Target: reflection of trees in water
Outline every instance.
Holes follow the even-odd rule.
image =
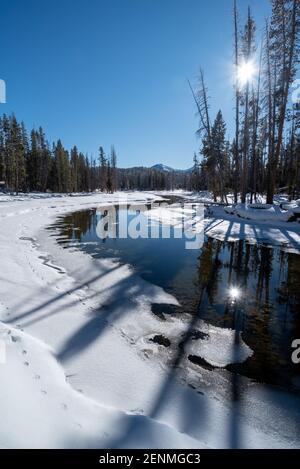
[[[92,226],[96,223],[95,216],[95,211],[92,212],[84,210],[86,211],[75,212],[72,214],[68,215],[63,218],[63,223],[59,224],[60,230],[60,235],[64,236],[68,238],[68,240],[76,240],[80,242],[87,233],[92,231]]]
[[[253,281],[251,287],[247,293],[247,300],[246,304],[247,312],[247,319],[243,335],[247,343],[255,352],[253,357],[246,363],[245,367],[250,375],[255,374],[263,380],[271,381],[276,380],[277,368],[278,362],[282,353],[280,343],[281,339],[277,333],[278,323],[277,323],[274,292],[271,286],[273,270],[273,250],[264,246],[253,246],[252,250],[256,258],[255,270],[253,270],[252,275]]]
[[[288,253],[281,252],[280,257],[280,283],[277,290],[278,295],[277,299],[278,303],[284,305],[285,317],[286,321],[288,318],[288,314],[293,316],[299,327],[300,325],[300,277],[300,261],[299,256],[287,254]]]
[[[198,261],[197,272],[198,276],[195,283],[201,289],[205,284],[206,292],[207,296],[210,304],[213,304],[216,296],[222,268],[222,263],[219,258],[220,250],[221,252],[222,243],[215,239],[209,238],[203,245]]]
[[[249,376],[266,381],[277,383],[289,382],[291,375],[297,373],[297,368],[291,363],[291,341],[300,336],[300,256],[293,254],[289,254],[278,249],[272,249],[265,246],[248,244],[242,241],[228,243],[209,238],[205,241],[197,259],[197,270],[194,281],[182,271],[182,278],[173,293],[177,294],[184,310],[217,326],[241,330],[243,338],[255,354],[241,365],[236,365],[231,368]],[[81,211],[63,218],[60,224],[60,234],[71,240],[82,241],[85,236],[94,239],[99,216],[95,211]],[[228,294],[231,285],[240,289],[241,295],[233,307]],[[149,257],[153,253],[149,243]],[[116,214],[118,223],[119,213],[117,209]]]
[[[290,357],[291,351],[290,346],[293,339],[300,336],[300,258],[296,255],[289,254],[264,246],[246,244],[243,240],[233,243],[225,243],[209,238],[204,244],[198,260],[198,269],[197,282],[199,286],[206,284],[205,293],[201,302],[199,316],[218,326],[242,329],[242,337],[255,353],[244,363],[230,368],[264,381],[275,382],[283,382],[283,376],[289,377],[296,372]],[[233,309],[228,297],[228,290],[231,285],[237,286],[241,292],[241,297]],[[210,272],[213,272],[208,283],[207,280]],[[239,324],[237,325],[237,310]]]

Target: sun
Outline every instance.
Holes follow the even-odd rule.
[[[233,301],[238,299],[240,297],[241,293],[239,289],[240,288],[235,287],[231,287],[229,290],[229,295],[230,297]]]
[[[243,61],[237,68],[237,78],[240,85],[240,86],[244,86],[248,83],[252,82],[256,74],[256,67],[253,61],[249,61],[247,62]]]

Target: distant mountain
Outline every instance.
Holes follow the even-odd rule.
[[[156,164],[152,166],[151,165],[151,169],[155,169],[160,171],[173,172],[174,170],[173,168],[163,164],[159,163],[160,164]]]
[[[187,170],[179,169],[175,169],[169,166],[159,163],[152,166],[151,169],[155,169],[159,171],[170,172],[187,172],[187,173],[191,172],[193,168],[185,169]]]

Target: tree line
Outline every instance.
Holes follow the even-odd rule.
[[[38,191],[44,192],[49,191],[62,193],[92,191],[99,189],[108,192],[114,192],[117,188],[117,156],[113,145],[109,155],[105,154],[103,147],[99,147],[99,156],[97,160],[84,154],[75,145],[69,152],[63,145],[61,139],[50,145],[42,128],[32,129],[29,136],[23,122],[19,123],[15,115],[8,116],[4,114],[0,119],[0,180],[9,190],[17,192]]]
[[[181,171],[165,171],[154,168],[138,167],[132,167],[134,168],[118,169],[118,174],[119,188],[122,190],[164,190],[185,189],[190,189],[191,172]]]
[[[296,77],[299,52],[300,0],[272,0],[272,12],[270,20],[266,20],[263,38],[258,42],[255,22],[249,6],[245,25],[241,27],[236,1],[233,7],[233,28],[234,45],[233,50],[235,77],[234,92],[235,114],[235,135],[232,141],[226,140],[226,124],[220,110],[214,121],[211,121],[207,86],[205,82],[203,71],[200,72],[199,83],[196,90],[190,86],[200,119],[200,126],[198,133],[201,138],[200,156],[194,155],[194,169],[191,182],[192,188],[196,190],[207,188],[212,191],[216,200],[219,196],[224,202],[229,191],[234,194],[234,200],[245,202],[247,194],[250,194],[250,201],[256,200],[257,194],[266,193],[267,203],[272,203],[275,192],[281,190],[288,192],[290,198],[300,197],[300,114],[299,101],[294,103],[289,99],[292,84]]]
[[[145,167],[117,168],[117,155],[113,145],[108,156],[100,145],[98,159],[82,154],[75,145],[69,152],[60,139],[51,145],[47,139],[42,128],[32,129],[29,135],[23,122],[19,122],[14,114],[10,116],[4,114],[0,119],[0,182],[5,183],[6,188],[17,193],[30,191],[67,193],[76,192],[88,192],[98,190],[105,192],[113,192],[117,190],[172,190],[178,188],[190,188],[190,175],[183,172],[167,172]]]
[[[300,198],[300,104],[290,100],[291,87],[297,71],[299,51],[300,0],[272,0],[272,17],[266,21],[263,37],[258,39],[255,21],[249,7],[245,23],[242,27],[236,1],[233,2],[233,48],[235,127],[234,137],[231,141],[226,137],[227,131],[221,110],[211,119],[209,97],[203,71],[200,71],[199,82],[196,90],[189,84],[198,112],[200,123],[198,134],[201,140],[200,154],[194,154],[193,171],[162,171],[152,168],[139,167],[123,169],[117,167],[117,155],[113,146],[107,155],[101,146],[97,158],[89,157],[74,146],[69,152],[59,140],[51,145],[46,138],[42,128],[32,130],[28,136],[24,123],[17,121],[16,117],[3,115],[0,119],[0,178],[11,191],[27,191],[79,192],[99,190],[109,192],[117,190],[171,190],[179,188],[190,190],[210,190],[215,198],[227,202],[227,195],[232,192],[235,201],[245,202],[248,193],[254,202],[259,194],[266,194],[268,204],[272,203],[275,192],[279,190],[287,192],[291,198]]]

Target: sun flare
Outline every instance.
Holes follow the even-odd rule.
[[[255,65],[252,60],[247,62],[244,62],[239,65],[237,69],[237,78],[240,85],[241,86],[243,86],[250,82],[254,79],[256,73],[256,69]]]
[[[236,300],[240,297],[241,293],[239,289],[240,288],[235,287],[231,287],[229,290],[229,295],[232,300]]]

